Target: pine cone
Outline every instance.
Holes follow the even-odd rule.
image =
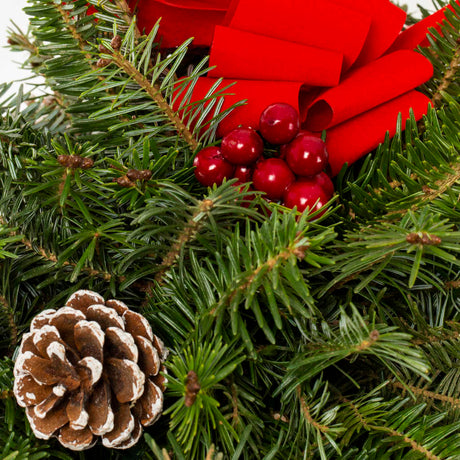
[[[92,447],[100,436],[105,447],[125,449],[135,444],[142,434],[142,427],[154,423],[161,414],[165,379],[158,373],[164,370],[163,363],[168,355],[163,343],[154,335],[148,322],[143,316],[128,309],[125,304],[117,300],[105,300],[98,294],[91,291],[81,290],[74,293],[62,309],[43,311],[32,320],[30,332],[23,336],[14,370],[14,393],[19,405],[26,408],[26,413],[33,431],[38,438],[45,439],[56,436],[63,446],[73,450],[82,450]]]

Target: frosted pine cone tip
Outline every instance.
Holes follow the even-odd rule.
[[[66,306],[57,310],[44,310],[32,320],[30,332],[23,336],[14,368],[14,394],[19,405],[26,408],[26,413],[33,431],[38,438],[45,439],[55,436],[63,446],[73,450],[82,450],[92,447],[100,437],[103,445],[112,448],[125,449],[134,445],[139,439],[145,426],[151,425],[161,416],[165,380],[160,373],[165,370],[163,364],[168,354],[161,340],[154,335],[148,322],[142,315],[130,310],[124,303],[117,300],[106,300],[97,293],[86,290],[78,290],[67,300]]]

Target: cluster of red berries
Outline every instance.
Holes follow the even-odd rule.
[[[199,151],[194,160],[195,176],[202,185],[209,186],[215,184],[220,185],[224,179],[236,178],[238,185],[251,181],[255,190],[266,192],[265,198],[272,201],[277,201],[290,208],[296,207],[302,213],[307,207],[312,211],[319,209],[327,203],[334,193],[332,181],[324,171],[328,164],[328,154],[322,139],[308,132],[300,130],[299,116],[295,108],[286,103],[276,103],[267,107],[261,114],[259,126],[259,134],[252,128],[239,127],[233,130],[222,139],[221,146],[211,146]],[[274,148],[277,156],[266,158],[264,154],[264,139],[273,153]]]

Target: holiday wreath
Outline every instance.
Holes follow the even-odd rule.
[[[0,85],[0,344],[0,453],[4,459],[42,458],[249,459],[460,459],[460,77],[460,3],[437,3],[434,14],[421,8],[422,21],[387,0],[29,0],[30,32],[10,29],[9,44],[15,50],[29,52],[24,66],[43,78],[34,90],[10,95],[10,84]]]

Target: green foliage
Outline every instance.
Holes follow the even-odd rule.
[[[215,141],[216,126],[224,115],[221,96],[232,89],[212,90],[201,102],[190,105],[190,96],[199,76],[206,74],[206,55],[187,70],[189,40],[166,56],[156,42],[159,24],[147,35],[141,35],[123,0],[89,0],[98,13],[87,16],[87,1],[30,0],[26,9],[31,21],[30,36],[14,26],[9,34],[13,49],[30,53],[23,65],[46,80],[37,90],[6,96],[10,84],[0,85],[0,346],[5,357],[0,363],[0,454],[2,458],[74,458],[221,459],[287,458],[361,460],[460,459],[460,280],[459,276],[460,116],[459,45],[460,7],[452,2],[454,12],[428,48],[420,50],[435,66],[434,78],[422,88],[435,104],[420,123],[410,117],[404,131],[397,134],[335,178],[337,194],[326,214],[306,217],[265,201],[259,192],[234,186],[233,180],[205,190],[193,178],[194,151]],[[143,313],[170,350],[164,415],[134,448],[122,453],[99,446],[79,454],[64,450],[55,440],[41,441],[34,438],[23,412],[12,399],[12,356],[32,318],[43,309],[58,307],[79,287],[122,300]],[[130,170],[150,170],[149,179],[130,179]],[[121,37],[119,48],[110,41],[115,34]]]
[[[171,396],[179,398],[165,413],[171,413],[171,430],[176,433],[177,441],[184,446],[184,452],[191,457],[200,457],[197,452],[203,439],[213,439],[213,435],[219,437],[219,441],[225,445],[227,449],[232,450],[232,437],[238,439],[237,434],[220,410],[218,400],[214,398],[214,392],[223,391],[225,387],[220,383],[245,359],[240,350],[233,350],[228,346],[222,344],[221,339],[205,344],[193,342],[182,354],[173,357],[169,366],[173,376],[168,377],[169,381],[168,385]],[[188,375],[190,371],[194,372],[199,384],[199,389],[190,388],[192,378]]]
[[[306,345],[290,363],[287,374],[281,385],[280,390],[286,389],[285,398],[290,397],[297,386],[309,381],[315,376],[342,360],[348,359],[352,362],[361,355],[367,355],[381,362],[389,371],[397,376],[402,374],[407,370],[424,377],[429,373],[429,369],[422,353],[411,346],[409,334],[397,332],[397,328],[367,320],[362,317],[354,306],[352,317],[341,311],[338,327],[334,329],[324,322],[316,332],[309,337]]]

